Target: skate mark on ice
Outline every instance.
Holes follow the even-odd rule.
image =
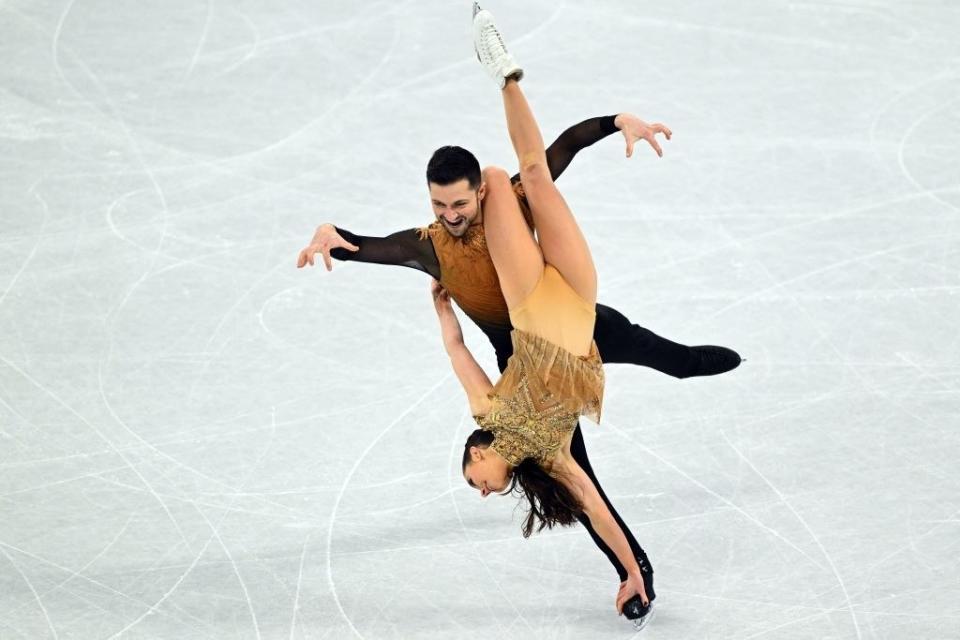
[[[344,609],[337,591],[333,575],[332,562],[332,543],[338,510],[350,481],[365,458],[383,437],[447,381],[451,378],[452,374],[446,374],[423,394],[412,404],[405,409],[378,434],[367,446],[356,460],[346,476],[336,497],[330,514],[325,551],[327,570],[327,580],[337,608],[340,614],[357,637],[364,638]]]
[[[471,539],[455,498],[455,489],[453,485],[453,476],[448,474],[448,486],[450,490],[451,503],[465,541],[469,545],[474,556],[481,564],[485,571],[516,615],[529,629],[533,634],[534,630],[530,623],[504,590],[502,585],[482,555],[475,550],[476,544]],[[454,432],[451,442],[450,455],[448,459],[448,469],[461,469],[456,455],[459,443],[462,452],[462,445],[458,441],[462,436],[458,430]],[[461,415],[461,422],[465,419],[474,422],[468,408]],[[485,602],[489,608],[486,595],[482,593]],[[497,619],[498,624],[502,628],[503,624]]]
[[[750,468],[777,496],[783,505],[787,507],[794,516],[808,532],[816,545],[821,551],[836,579],[841,589],[849,610],[852,621],[858,638],[862,638],[862,634],[851,599],[845,584],[831,556],[822,543],[820,539],[807,522],[794,508],[790,502],[770,480],[765,476],[739,448],[734,445],[722,429],[719,433],[729,447],[734,451],[741,460],[747,464]]]
[[[43,615],[49,629],[55,640],[59,637],[41,597],[36,590],[32,582],[9,553],[7,552],[5,544],[0,543],[0,551],[6,558],[23,580],[33,595],[35,600]]]
[[[622,437],[701,489],[725,504],[759,527],[776,537],[809,561],[815,566],[822,569],[827,569],[820,562],[813,558],[778,531],[765,524],[725,497],[716,492],[697,480],[675,465],[661,456],[653,450],[637,441],[629,434],[618,427],[605,418],[603,422]]]
[[[206,3],[207,10],[204,25],[198,42],[188,67],[185,72],[183,78],[185,82],[191,75],[200,58],[208,36],[211,23],[213,19],[213,8],[214,4],[213,0],[207,0]]]

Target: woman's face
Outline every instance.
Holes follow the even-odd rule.
[[[483,498],[494,492],[501,492],[509,486],[510,468],[507,462],[494,451],[488,448],[471,447],[471,461],[464,470],[464,477],[470,486],[480,491]]]

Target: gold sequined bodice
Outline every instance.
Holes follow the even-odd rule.
[[[599,423],[604,383],[602,365],[594,343],[589,355],[580,357],[536,335],[515,329],[511,334],[514,350],[506,369],[490,394],[491,408],[486,415],[474,417],[479,426],[496,434],[492,448],[515,467],[527,456],[548,467],[554,456],[575,428],[580,415],[585,415]]]

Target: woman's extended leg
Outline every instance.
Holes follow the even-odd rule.
[[[538,126],[517,82],[524,73],[509,54],[489,12],[483,11],[474,5],[474,44],[478,59],[501,89],[509,133],[520,164],[520,175],[537,231],[539,246],[544,261],[554,267],[576,294],[592,307],[596,300],[596,273],[588,246],[568,206],[554,185],[548,166],[543,140]],[[510,281],[511,269],[502,269],[497,263],[497,254],[504,255],[492,245],[509,240],[500,234],[492,234],[487,231],[488,246],[503,287],[508,307],[517,302],[516,297],[512,300],[507,290],[517,291]],[[484,225],[492,222],[499,224],[498,216],[484,215]],[[526,283],[525,270],[521,279]]]
[[[554,266],[579,296],[591,304],[596,303],[597,275],[589,247],[569,207],[554,184],[548,166],[542,137],[536,121],[521,89],[515,80],[507,79],[502,94],[509,134],[520,164],[521,181],[529,203],[544,261]]]

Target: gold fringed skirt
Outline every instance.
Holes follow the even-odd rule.
[[[495,433],[494,449],[514,466],[527,457],[546,463],[573,431],[579,418],[585,416],[596,422],[600,422],[604,385],[602,363],[592,336],[595,317],[595,308],[578,296],[552,266],[547,265],[542,281],[520,307],[510,311],[515,330],[511,333],[513,353],[503,374],[490,393],[491,409],[485,416],[475,416],[478,425]],[[575,354],[568,347],[573,347],[584,355]]]

